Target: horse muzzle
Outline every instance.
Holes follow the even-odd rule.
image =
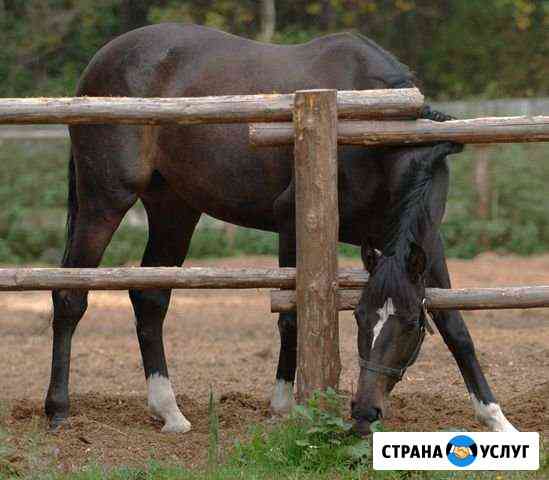
[[[363,437],[370,435],[371,431],[370,425],[375,422],[379,420],[383,417],[382,409],[376,406],[372,406],[365,408],[356,408],[355,409],[353,405],[352,417],[354,421],[354,425],[353,428],[356,433]]]

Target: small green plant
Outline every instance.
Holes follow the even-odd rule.
[[[209,435],[208,456],[208,468],[211,472],[218,467],[219,461],[219,418],[217,410],[217,406],[212,389],[210,387],[208,409],[208,431]]]
[[[361,473],[367,471],[371,450],[369,440],[363,440],[352,432],[352,424],[342,416],[342,396],[330,389],[324,392],[316,392],[305,405],[295,407],[289,418],[271,429],[264,427],[256,427],[247,443],[237,443],[231,459],[234,464],[243,469],[259,472],[264,476],[281,476],[291,473],[297,479],[301,473],[306,476],[310,474],[321,475],[332,473],[341,478],[361,478]]]
[[[301,427],[302,435],[296,440],[296,444],[304,450],[304,456],[313,460],[315,456],[326,456],[326,450],[330,449],[330,454],[345,462],[352,463],[361,462],[369,458],[370,450],[370,442],[359,438],[352,433],[352,423],[344,419],[342,415],[342,405],[343,397],[331,388],[323,392],[316,391],[306,405],[297,405],[294,409],[292,415],[293,420]]]

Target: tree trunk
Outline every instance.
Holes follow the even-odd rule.
[[[257,39],[264,42],[271,42],[275,32],[276,26],[276,15],[275,0],[261,0],[261,31]]]
[[[2,3],[5,11],[7,11],[15,15],[23,15],[25,11],[25,4],[19,0],[2,0]]]
[[[321,28],[325,31],[330,32],[335,30],[337,26],[337,15],[335,10],[332,4],[332,0],[322,0],[322,10],[320,20],[320,24]]]
[[[120,3],[121,27],[124,32],[130,31],[148,24],[148,0],[122,0]]]
[[[236,237],[237,227],[235,224],[228,223],[224,223],[223,228],[224,235],[227,242],[227,245],[230,251],[232,252],[235,246],[235,241]]]

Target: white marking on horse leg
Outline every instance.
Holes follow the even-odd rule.
[[[514,432],[518,431],[506,418],[498,404],[494,403],[486,404],[478,400],[472,393],[471,399],[477,418],[492,431],[497,432]]]
[[[148,388],[148,405],[152,414],[165,422],[162,432],[176,432],[183,433],[188,432],[191,428],[191,424],[183,415],[177,405],[175,396],[169,379],[158,373],[154,373],[147,378]]]
[[[289,413],[295,404],[293,392],[293,383],[286,381],[282,379],[277,379],[274,389],[273,394],[270,405],[273,412],[280,415]]]
[[[395,311],[393,303],[392,298],[388,298],[382,308],[378,309],[376,313],[378,313],[379,319],[375,326],[374,325],[372,348],[375,344],[376,340],[379,336],[384,325],[388,319],[390,315],[394,315]]]

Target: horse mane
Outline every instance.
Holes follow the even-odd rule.
[[[407,262],[413,243],[421,246],[425,231],[433,225],[433,220],[430,207],[430,200],[433,189],[433,179],[437,168],[444,157],[432,153],[426,158],[425,151],[413,151],[409,154],[414,155],[398,186],[396,197],[391,206],[384,231],[384,245],[382,249],[383,256],[379,260],[375,270],[375,275],[371,276],[370,300],[377,308],[382,305],[385,300],[390,297],[402,308],[410,307],[417,301],[416,294],[407,274]]]
[[[408,168],[403,175],[398,188],[395,200],[391,204],[387,221],[385,225],[384,235],[385,241],[382,251],[385,256],[396,256],[402,266],[406,260],[410,252],[411,243],[422,244],[422,233],[433,223],[430,206],[430,199],[433,188],[433,178],[439,162],[445,158],[432,154],[426,159],[423,152],[415,152]]]
[[[406,273],[402,271],[402,268],[395,256],[382,256],[379,260],[373,274],[370,276],[366,293],[366,304],[376,310],[382,307],[388,298],[392,299],[398,311],[411,309],[417,301],[416,293]]]
[[[415,74],[408,66],[399,61],[395,55],[386,50],[373,40],[358,32],[353,32],[354,35],[386,59],[391,66],[398,72],[390,82],[392,88],[401,88],[413,86],[415,82]]]

